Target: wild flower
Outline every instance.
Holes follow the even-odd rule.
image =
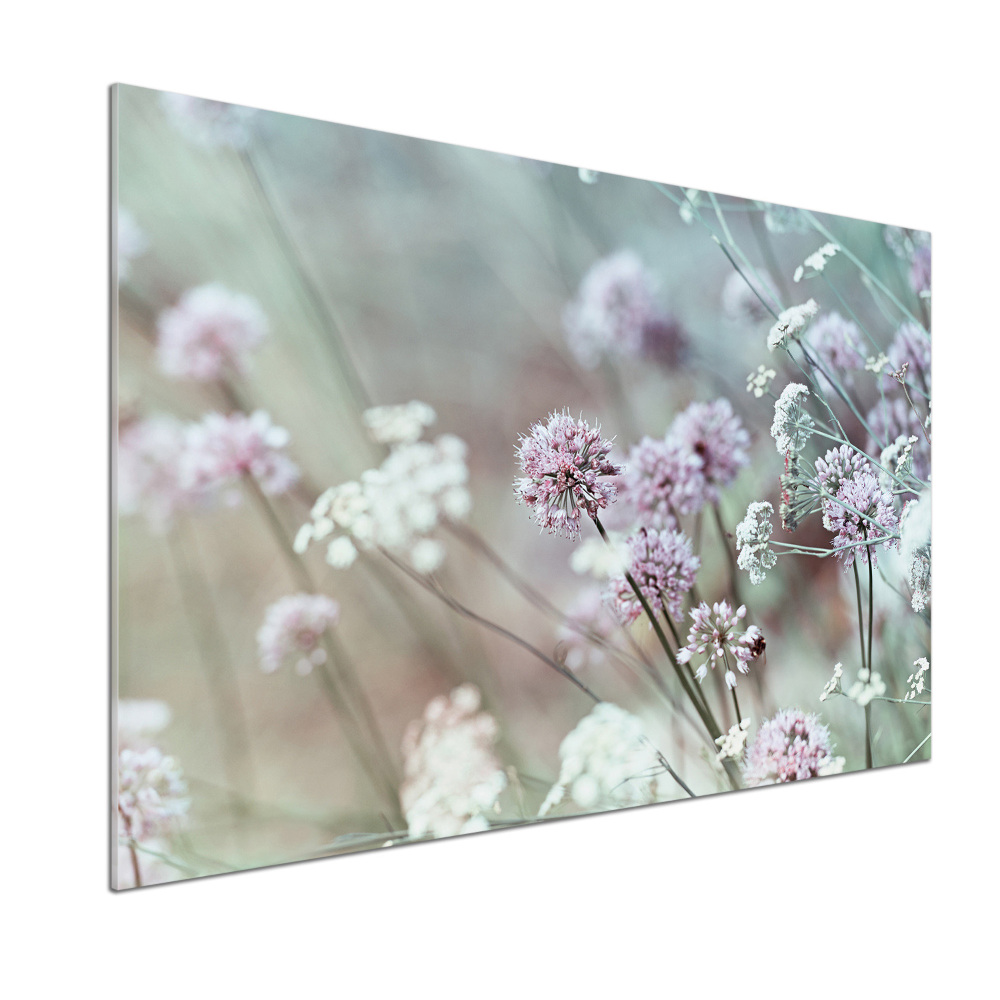
[[[558,780],[549,792],[539,811],[539,816],[545,816],[567,796],[580,809],[590,811],[640,805],[655,801],[657,794],[656,771],[660,769],[659,758],[644,735],[641,720],[613,703],[601,702],[565,737],[559,749],[561,766]]]
[[[931,493],[929,486],[917,499],[906,504],[900,520],[900,550],[908,584],[911,590],[911,607],[916,612],[924,611],[931,602]]]
[[[865,457],[849,445],[844,444],[829,450],[823,458],[817,459],[814,466],[816,475],[816,489],[818,493],[830,495],[823,498],[821,505],[824,512],[824,525],[830,532],[834,530],[829,515],[834,504],[830,498],[835,497],[842,483],[846,480],[851,479],[863,472],[871,473],[873,470]]]
[[[816,715],[789,708],[779,712],[771,719],[763,722],[748,752],[743,771],[744,782],[749,787],[800,780],[839,773],[843,770],[844,757],[834,757],[829,730]]]
[[[118,752],[118,809],[125,838],[141,841],[167,834],[188,811],[187,787],[180,767],[174,758],[165,755],[155,745],[137,748],[125,745]]]
[[[842,694],[843,663],[838,662],[835,665],[833,674],[824,687],[819,697],[820,702],[827,700],[830,696]]]
[[[173,93],[162,93],[160,99],[162,108],[171,122],[189,141],[204,148],[229,147],[241,149],[248,145],[252,136],[251,126],[257,109]]]
[[[825,313],[814,322],[809,331],[809,343],[815,350],[819,363],[828,374],[846,387],[851,387],[854,374],[862,370],[865,364],[865,358],[861,350],[861,331],[854,322],[846,319],[835,311]],[[819,377],[829,384],[825,375],[821,373]]]
[[[926,482],[930,475],[930,449],[924,436],[923,420],[913,410],[904,398],[896,397],[890,400],[887,395],[885,400],[879,400],[866,415],[866,421],[872,433],[868,438],[865,450],[870,454],[878,453],[887,444],[902,438],[916,438],[910,453],[911,469],[914,476]]]
[[[265,673],[273,673],[287,662],[293,662],[298,674],[305,675],[326,662],[327,653],[322,643],[324,632],[339,621],[340,608],[337,602],[322,594],[299,593],[281,598],[267,608],[263,623],[257,633],[258,654],[261,668]]]
[[[203,381],[215,380],[230,374],[241,374],[246,371],[249,355],[262,341],[268,330],[267,318],[256,300],[247,295],[231,292],[219,283],[212,283],[190,289],[183,294],[175,307],[165,310],[158,319],[157,361],[164,374],[174,378],[188,378]]]
[[[373,440],[386,445],[412,444],[422,437],[425,429],[436,422],[436,414],[428,404],[418,401],[412,401],[406,404],[372,407],[364,412],[363,419]]]
[[[782,391],[774,407],[774,416],[770,433],[774,440],[778,453],[784,456],[789,452],[800,452],[814,432],[815,424],[812,418],[804,409],[805,403],[810,394],[805,385],[790,382]]]
[[[403,737],[404,781],[400,791],[400,801],[411,837],[446,837],[489,829],[489,813],[494,812],[508,779],[494,750],[499,730],[494,716],[480,710],[481,696],[476,686],[465,684],[454,689],[449,696],[437,696],[427,705],[422,718],[409,723]]]
[[[524,478],[514,481],[515,498],[530,509],[536,524],[552,533],[560,533],[573,540],[579,538],[581,510],[593,517],[617,497],[617,487],[609,478],[621,475],[623,470],[608,459],[613,441],[601,438],[600,427],[591,427],[581,419],[575,420],[566,412],[553,412],[545,423],[534,423],[527,436],[522,436],[516,455]]]
[[[835,536],[832,543],[837,557],[844,561],[845,569],[853,566],[856,560],[867,564],[870,558],[874,566],[877,562],[876,547],[880,544],[887,550],[895,544],[898,525],[891,494],[883,491],[876,476],[871,471],[865,471],[841,482],[834,501],[825,501],[825,519]]]
[[[917,668],[915,672],[908,676],[907,683],[910,685],[909,690],[904,697],[904,700],[912,700],[925,691],[925,675],[929,672],[930,666],[929,662],[925,657],[921,657],[914,661],[913,666]]]
[[[726,759],[738,760],[742,757],[745,750],[752,718],[748,717],[730,727],[727,733],[717,738],[715,742],[720,748],[715,759],[720,762]]]
[[[251,414],[235,413],[225,416],[218,413],[208,413],[200,422],[187,426],[185,448],[181,462],[181,482],[189,488],[204,494],[222,493],[228,503],[239,503],[241,495],[238,486],[244,476],[252,477],[266,495],[277,495],[287,492],[299,479],[299,469],[284,452],[291,438],[284,428],[274,425],[266,411],[258,410]]]
[[[865,370],[873,373],[878,374],[887,369],[891,370],[891,365],[888,356],[884,353],[880,352],[877,356],[872,355],[867,357],[864,366]]]
[[[771,280],[761,271],[756,276],[748,273],[745,279],[740,272],[732,271],[723,286],[721,297],[723,311],[727,318],[735,323],[755,325],[764,321],[770,314],[764,301],[775,303],[780,300]]]
[[[797,284],[805,274],[807,270],[812,272],[812,276],[822,272],[825,268],[827,260],[831,259],[839,252],[840,248],[836,243],[828,242],[822,246],[815,252],[805,259],[804,263],[796,268],[793,279]]]
[[[300,528],[293,547],[303,553],[312,542],[327,541],[326,560],[336,568],[345,568],[354,562],[359,547],[367,550],[384,548],[408,560],[419,573],[432,573],[443,563],[446,552],[440,542],[428,536],[445,520],[462,521],[471,509],[465,443],[454,435],[444,434],[433,440],[394,445],[380,467],[364,471],[358,481],[350,481],[324,491],[313,506],[311,520]]]
[[[869,705],[872,700],[883,696],[886,692],[887,688],[879,673],[871,671],[867,668],[862,668],[858,671],[857,679],[846,693],[847,697],[861,707]]]
[[[770,545],[770,538],[773,528],[770,520],[774,512],[772,504],[765,501],[756,501],[749,505],[744,519],[736,527],[736,542],[739,552],[737,563],[740,568],[749,573],[751,583],[757,585],[766,578],[766,571],[776,565],[777,557]]]
[[[705,461],[685,443],[672,437],[661,439],[645,437],[630,451],[622,484],[622,495],[635,509],[642,523],[657,528],[677,528],[677,516],[694,513],[704,505],[708,486],[704,474]]]
[[[746,614],[746,608],[743,604],[734,612],[728,602],[724,600],[709,606],[706,601],[690,611],[691,624],[688,635],[688,644],[677,651],[677,660],[682,663],[689,663],[695,658],[705,658],[694,673],[700,683],[707,675],[709,668],[714,669],[717,664],[724,669],[727,686],[732,689],[736,687],[736,675],[731,668],[730,659],[740,672],[745,674],[749,672],[749,663],[758,657],[765,647],[761,630],[756,625],[744,630],[739,626]]]
[[[628,538],[629,556],[628,569],[640,590],[654,612],[665,612],[677,618],[682,612],[684,598],[694,584],[701,560],[693,554],[690,540],[681,532],[668,529],[660,530],[642,527]],[[622,575],[611,579],[609,587],[609,601],[622,622],[627,624],[636,620],[643,610],[626,577]]]
[[[558,629],[559,645],[563,663],[569,669],[575,671],[599,665],[605,658],[605,652],[580,631],[584,629],[589,633],[605,640],[611,639],[615,633],[615,624],[608,612],[599,589],[593,586],[581,592],[566,612],[569,621]]]
[[[909,384],[915,384],[921,387],[926,394],[931,392],[931,338],[913,322],[904,322],[899,327],[887,351],[890,368],[896,372],[908,363]]]
[[[753,392],[755,398],[759,398],[768,392],[773,381],[776,376],[776,371],[765,367],[762,363],[755,372],[751,372],[747,377],[747,392]]]
[[[139,226],[131,212],[119,205],[117,217],[117,269],[119,282],[124,281],[130,276],[132,261],[147,251],[148,247],[148,241],[146,235]]]
[[[706,497],[712,501],[718,501],[720,489],[729,486],[749,463],[750,436],[740,420],[735,414],[728,399],[721,398],[707,403],[694,402],[676,416],[668,432],[668,439],[680,442],[699,458],[706,486]]]
[[[584,368],[595,369],[604,357],[637,357],[642,351],[644,326],[656,317],[653,278],[635,253],[624,250],[596,262],[584,277],[575,299],[567,305],[563,313],[563,324],[568,346],[576,359]]]
[[[775,323],[770,329],[767,340],[768,349],[772,352],[779,347],[788,347],[789,340],[796,340],[800,338],[808,326],[810,321],[817,313],[819,308],[815,300],[810,298],[807,302],[789,308],[780,313]]]

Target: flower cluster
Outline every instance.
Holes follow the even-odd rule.
[[[748,752],[743,771],[744,783],[750,787],[812,778],[842,772],[844,757],[834,757],[829,730],[814,714],[807,714],[795,709],[785,709],[763,722]]]
[[[257,634],[258,653],[261,669],[266,673],[273,673],[287,661],[294,661],[296,671],[303,676],[327,661],[327,653],[321,642],[325,631],[338,622],[340,610],[338,603],[324,595],[303,593],[283,597],[268,607],[264,620]]]
[[[827,312],[813,323],[809,332],[809,344],[814,348],[820,364],[826,373],[847,387],[852,384],[854,374],[864,369],[865,357],[861,349],[861,331],[855,322],[846,319],[837,312]]]
[[[157,322],[157,357],[161,370],[170,377],[205,381],[218,379],[229,373],[244,373],[249,355],[267,335],[268,321],[257,301],[247,295],[231,292],[220,284],[212,283],[191,289],[183,294],[176,306],[163,312]]]
[[[656,772],[662,769],[658,756],[644,735],[641,720],[613,703],[601,702],[562,741],[559,750],[561,766],[558,780],[549,792],[539,811],[539,816],[545,816],[567,796],[579,808],[588,811],[648,804],[657,798]]]
[[[863,455],[846,444],[829,450],[823,458],[817,459],[814,466],[816,475],[815,481],[817,491],[821,494],[827,494],[823,501],[824,517],[824,526],[829,530],[834,530],[829,519],[829,512],[834,505],[831,498],[835,497],[842,483],[863,472],[872,472],[871,467]]]
[[[636,254],[630,251],[621,251],[596,262],[584,277],[575,299],[566,306],[563,315],[563,323],[568,345],[574,356],[584,368],[594,369],[605,356],[637,357],[643,349],[644,327],[656,317],[653,279]]]
[[[257,109],[173,93],[162,93],[161,106],[173,125],[190,141],[205,148],[230,147],[241,149],[247,146],[252,136],[251,125]]]
[[[925,675],[929,672],[930,666],[929,661],[924,657],[920,657],[912,664],[917,668],[914,673],[908,676],[907,682],[910,686],[909,690],[904,697],[905,701],[913,700],[925,691]]]
[[[769,391],[771,385],[776,375],[776,370],[767,368],[764,364],[760,364],[755,372],[751,372],[747,377],[747,392],[753,392],[755,398],[759,398]]]
[[[372,407],[364,412],[363,419],[373,440],[386,445],[413,444],[423,436],[424,430],[436,422],[436,414],[428,404],[418,401],[412,401],[406,404]]]
[[[778,453],[784,456],[790,452],[796,453],[801,451],[815,430],[815,423],[803,407],[810,394],[807,387],[798,383],[790,383],[782,391],[774,407],[774,416],[770,432],[774,440]]]
[[[358,481],[351,481],[324,491],[313,506],[311,521],[301,527],[295,540],[295,550],[303,553],[311,542],[328,539],[327,563],[341,569],[353,564],[358,549],[384,548],[407,559],[418,572],[429,573],[440,567],[446,554],[443,545],[429,535],[444,520],[463,521],[471,508],[465,443],[455,435],[443,434],[432,442],[424,441],[395,445],[379,468],[364,471]]]
[[[917,438],[911,452],[912,475],[923,481],[927,481],[931,471],[930,450],[924,437],[923,422],[905,399],[897,396],[891,400],[887,397],[875,404],[866,416],[866,421],[872,433],[867,442],[866,451],[870,454],[880,453],[883,447],[901,437],[908,439],[912,437]]]
[[[694,657],[706,657],[694,673],[700,683],[707,675],[709,667],[714,669],[717,663],[724,667],[726,684],[731,689],[736,687],[736,674],[731,668],[729,657],[742,674],[748,673],[750,663],[761,655],[765,646],[765,640],[759,627],[753,625],[741,631],[740,624],[747,613],[744,604],[734,612],[731,606],[724,600],[710,606],[705,601],[690,611],[691,625],[688,635],[688,644],[677,651],[677,660],[682,663],[690,663]]]
[[[493,716],[480,710],[481,697],[477,687],[467,684],[454,689],[449,696],[439,696],[428,704],[422,718],[410,723],[404,734],[402,745],[405,779],[400,791],[400,801],[411,837],[446,837],[489,829],[487,814],[494,810],[508,780],[494,749],[499,728]]]
[[[833,674],[824,687],[819,697],[820,702],[825,701],[831,696],[842,694],[843,663],[838,662],[835,665]]]
[[[824,270],[828,259],[832,259],[841,249],[836,243],[828,242],[804,260],[804,263],[796,268],[793,277],[794,282],[799,283],[808,268],[812,272],[812,276]]]
[[[670,439],[681,443],[700,460],[702,474],[706,484],[705,492],[709,501],[718,501],[719,489],[729,486],[749,463],[750,436],[734,412],[728,399],[720,398],[708,403],[692,403],[674,419],[668,434]]]
[[[546,423],[538,422],[532,426],[527,436],[522,436],[516,455],[524,477],[515,481],[514,489],[517,499],[531,509],[536,524],[552,533],[560,533],[572,540],[579,538],[581,509],[592,517],[617,497],[617,486],[609,479],[621,474],[623,470],[608,459],[613,441],[601,438],[600,426],[592,428],[581,419],[575,420],[566,412],[551,414]]]
[[[877,562],[876,546],[880,544],[886,549],[892,547],[897,538],[898,522],[891,494],[883,491],[876,476],[870,471],[863,471],[841,482],[836,494],[836,500],[825,502],[825,520],[834,534],[833,547],[838,558],[843,559],[845,568],[851,568],[856,559],[866,564],[870,558],[874,566]]]
[[[181,769],[174,758],[165,755],[156,746],[136,747],[125,745],[118,752],[118,807],[123,833],[126,838],[139,841],[169,833],[174,823],[186,814],[188,809],[187,788]]]
[[[857,679],[846,693],[847,697],[861,707],[868,706],[873,699],[880,698],[885,695],[887,688],[879,673],[870,671],[867,667],[858,670]]]
[[[628,570],[654,612],[665,612],[675,617],[682,613],[683,599],[693,586],[700,563],[699,557],[693,555],[691,542],[683,533],[667,529],[660,530],[642,527],[628,538],[629,555]],[[621,621],[627,624],[636,620],[642,612],[642,607],[624,574],[611,579],[609,586],[609,600]]]
[[[705,502],[707,486],[703,472],[703,460],[685,444],[673,438],[655,439],[646,436],[630,451],[622,486],[624,495],[637,512],[643,524],[659,528],[674,528],[678,526],[677,517],[698,511]]]
[[[904,509],[900,523],[900,548],[908,584],[912,591],[911,606],[915,612],[925,611],[931,600],[931,493],[929,488],[920,494],[919,499],[909,502]]]
[[[773,351],[779,347],[787,347],[789,340],[799,339],[808,326],[809,322],[818,312],[818,305],[814,299],[809,299],[806,303],[788,308],[781,313],[768,333],[767,344],[769,350]]]
[[[744,753],[749,733],[749,729],[752,719],[747,717],[731,727],[727,733],[717,738],[714,742],[720,747],[716,759],[720,763],[726,759],[738,760]]]
[[[749,504],[744,520],[736,526],[736,543],[739,550],[738,567],[749,573],[751,584],[757,585],[766,578],[766,571],[776,565],[777,557],[770,545],[770,538],[773,528],[770,520],[774,513],[773,506],[764,500]]]

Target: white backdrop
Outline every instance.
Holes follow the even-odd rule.
[[[995,483],[996,433],[986,414],[997,392],[995,63],[986,26],[967,23],[957,3],[926,19],[913,4],[686,4],[415,3],[65,3],[8,12],[4,64],[4,353],[6,645],[4,659],[4,899],[10,996],[75,996],[96,987],[134,996],[417,995],[667,995],[978,996],[995,932],[996,610],[994,515],[984,498]],[[932,763],[813,783],[114,895],[107,890],[106,757],[107,86],[115,80],[933,230],[936,382],[945,404],[935,409],[935,734]]]

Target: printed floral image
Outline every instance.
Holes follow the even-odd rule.
[[[119,85],[114,137],[115,501],[116,505],[112,887],[122,889],[926,760],[931,754],[931,238],[926,232]]]

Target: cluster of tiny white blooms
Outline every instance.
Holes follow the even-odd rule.
[[[127,209],[119,207],[117,218],[117,253],[118,275],[119,282],[127,279],[131,271],[131,264],[134,259],[147,251],[148,245],[147,238],[131,213]]]
[[[772,505],[764,500],[750,503],[745,518],[736,526],[736,543],[739,550],[738,567],[749,573],[751,583],[755,585],[761,583],[766,577],[766,571],[776,566],[777,556],[770,547],[770,538],[773,528],[770,520],[774,513]]]
[[[841,687],[843,675],[843,664],[839,662],[835,664],[833,674],[824,687],[819,697],[820,702],[827,700],[831,696],[843,693]]]
[[[328,539],[327,562],[336,568],[345,568],[354,562],[358,549],[384,548],[408,560],[419,573],[429,573],[439,568],[446,556],[442,543],[428,536],[444,519],[463,520],[471,509],[465,442],[447,433],[432,442],[422,441],[394,446],[379,468],[366,470],[359,479],[327,490],[315,502],[311,521],[300,528],[293,546],[302,554],[311,542]]]
[[[720,748],[716,758],[720,763],[726,759],[737,759],[741,758],[745,750],[752,718],[748,717],[741,720],[738,725],[733,725],[727,733],[717,738],[715,742]]]
[[[162,372],[173,378],[188,378],[203,381],[214,380],[228,374],[245,372],[251,351],[259,345],[268,332],[268,320],[258,302],[250,296],[232,292],[217,282],[190,289],[183,294],[176,306],[163,312],[157,320],[157,359]]]
[[[608,544],[601,537],[590,537],[584,540],[574,549],[570,558],[570,566],[575,573],[582,575],[591,575],[596,579],[602,581],[622,574],[630,556],[630,552],[627,539],[619,533],[608,532]]]
[[[321,641],[326,630],[338,622],[340,610],[338,603],[326,596],[319,594],[300,593],[283,597],[268,607],[263,623],[257,633],[258,652],[261,669],[266,673],[274,673],[285,661],[294,661],[296,671],[303,676],[327,661],[327,654]]]
[[[879,483],[881,488],[886,491],[892,491],[896,484],[896,479],[902,479],[912,471],[913,459],[912,453],[913,447],[920,440],[914,435],[899,435],[894,442],[881,451],[879,464],[882,468],[879,472]],[[895,480],[887,471],[892,470]]]
[[[596,183],[600,176],[600,172],[591,169],[580,167],[578,170],[578,178],[584,183],[590,185]]]
[[[363,419],[373,440],[386,445],[409,444],[417,442],[423,435],[424,430],[434,424],[436,417],[435,411],[427,404],[419,401],[412,401],[406,404],[373,407],[364,412]]]
[[[790,383],[782,391],[774,407],[774,417],[770,432],[775,441],[776,449],[780,455],[800,452],[815,430],[814,421],[804,409],[804,404],[810,393],[806,386],[796,383]]]
[[[164,702],[157,699],[119,699],[117,705],[117,721],[120,738],[127,742],[160,732],[168,726],[172,717],[171,708]]]
[[[568,795],[577,806],[587,811],[645,804],[655,801],[657,785],[654,772],[662,768],[658,756],[645,738],[641,722],[637,717],[612,703],[601,702],[564,739],[559,750],[561,765],[559,779],[549,792],[539,811],[539,816],[545,816]]]
[[[925,610],[931,600],[931,492],[929,487],[920,494],[919,499],[909,502],[904,509],[900,524],[900,549],[908,583],[912,591],[911,606],[916,613]]]
[[[176,821],[185,815],[189,807],[186,784],[181,770],[175,759],[165,755],[155,746],[137,748],[126,746],[120,749],[118,757],[118,808],[124,836],[139,841],[169,833]]]
[[[819,308],[815,300],[809,299],[806,303],[788,308],[779,315],[776,322],[770,329],[767,340],[768,349],[772,351],[786,344],[789,339],[798,339],[806,329],[812,317],[816,315]]]
[[[836,243],[828,242],[811,255],[805,259],[804,264],[797,267],[793,277],[797,284],[802,278],[807,267],[817,273],[824,271],[827,260],[832,258],[839,252],[840,248]]]
[[[889,370],[891,367],[889,359],[886,354],[880,353],[877,357],[873,355],[867,357],[864,368],[867,371],[878,374],[885,370]]]
[[[498,811],[498,801],[507,784],[507,777],[494,750],[499,727],[493,716],[480,710],[481,696],[476,686],[465,684],[453,690],[449,696],[438,696],[427,705],[423,717],[410,723],[403,736],[404,782],[400,790],[400,800],[411,837],[446,837],[489,829],[488,813]]]
[[[929,662],[924,656],[914,661],[914,666],[918,669],[906,679],[910,686],[910,688],[903,700],[912,700],[925,691],[925,674],[929,671],[930,667]]]
[[[867,706],[873,699],[882,697],[887,689],[885,684],[878,672],[874,672],[862,667],[858,672],[857,679],[846,693],[847,697],[862,707]]]
[[[241,149],[247,146],[252,136],[251,125],[257,109],[173,93],[163,93],[160,98],[161,106],[173,125],[190,141],[205,148],[222,147],[226,146]]]
[[[760,364],[755,372],[751,372],[747,377],[747,391],[752,392],[756,398],[759,398],[768,392],[773,381],[777,374],[775,370],[767,368],[764,364]]]

